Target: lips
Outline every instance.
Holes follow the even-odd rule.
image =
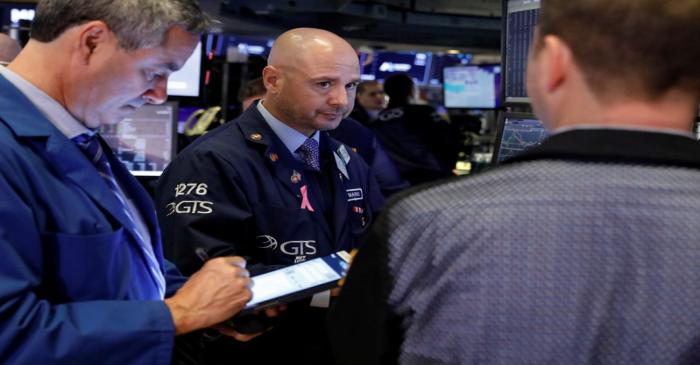
[[[320,114],[326,117],[331,118],[341,118],[343,117],[345,113],[341,111],[337,111],[339,112],[321,112]]]

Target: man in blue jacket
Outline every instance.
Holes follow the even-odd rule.
[[[183,66],[210,20],[193,0],[127,0],[121,1],[65,0],[39,1],[30,40],[23,51],[7,68],[0,66],[0,364],[170,364],[175,335],[215,325],[235,315],[251,297],[244,259],[231,257],[212,260],[186,282],[163,258],[158,228],[151,200],[94,130],[100,126],[115,123],[143,104],[164,102],[168,73]]]
[[[165,253],[186,273],[196,271],[202,264],[193,253],[200,248],[212,256],[236,254],[247,257],[251,272],[260,272],[355,248],[382,203],[381,193],[367,165],[352,149],[329,137],[325,131],[335,128],[351,112],[359,76],[358,56],[350,45],[334,34],[317,29],[301,28],[286,32],[275,41],[263,77],[267,93],[264,99],[248,109],[238,118],[200,138],[179,155],[163,174],[157,188],[156,204],[166,243]],[[272,330],[243,346],[227,338],[207,344],[204,354],[206,363],[228,362],[232,355],[248,354],[245,359],[237,358],[238,363],[273,363],[328,364],[332,362],[323,327],[328,298],[317,297],[315,301],[294,303]]]

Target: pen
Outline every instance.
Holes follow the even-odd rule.
[[[197,247],[195,250],[195,253],[198,258],[203,262],[205,262],[209,260],[210,258],[205,249],[201,247]]]

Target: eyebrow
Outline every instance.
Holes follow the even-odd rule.
[[[181,67],[175,63],[173,62],[167,62],[165,63],[160,63],[156,65],[158,67],[169,70],[170,72],[174,72],[178,71]],[[184,65],[185,64],[181,65],[184,66]]]
[[[311,78],[312,82],[316,82],[328,80],[336,81],[340,81],[341,77],[321,76],[317,77],[313,77]],[[345,83],[357,83],[361,82],[361,78],[356,78],[348,81]]]

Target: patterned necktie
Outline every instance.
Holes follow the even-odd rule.
[[[308,138],[297,150],[300,154],[304,163],[309,167],[315,171],[320,171],[319,146],[317,142],[312,138]]]
[[[91,135],[86,133],[78,136],[72,139],[93,164],[101,177],[115,197],[127,218],[129,226],[128,231],[132,233],[135,239],[144,253],[148,264],[149,271],[157,287],[161,300],[165,292],[165,280],[155,255],[152,247],[147,247],[146,242],[136,227],[135,220],[126,202],[126,198],[122,193],[114,176],[107,157],[104,152],[101,145],[97,134]]]

